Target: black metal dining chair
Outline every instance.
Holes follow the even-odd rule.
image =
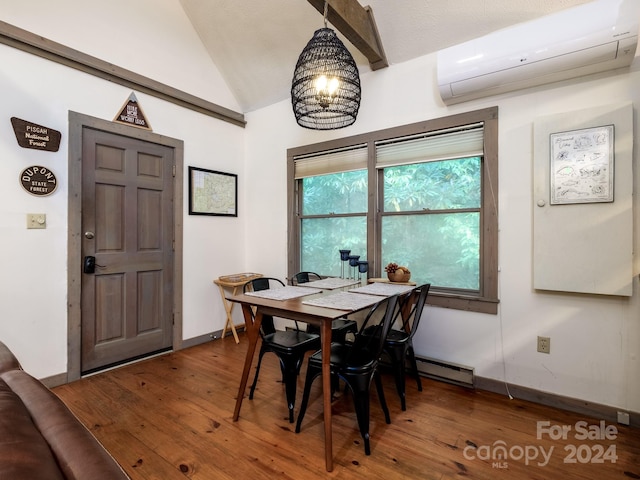
[[[332,341],[343,343],[345,343],[349,334],[355,334],[358,330],[358,325],[356,321],[344,318],[332,320]],[[320,275],[316,273],[307,271],[301,271],[292,276],[291,281],[291,285],[297,285],[323,279]],[[320,334],[320,326],[308,324],[307,328],[307,332]]]
[[[412,339],[418,328],[429,291],[431,285],[428,283],[416,288],[417,300],[413,304],[410,311],[403,317],[398,317],[402,320],[400,328],[394,328],[395,324],[390,329],[384,344],[383,352],[387,354],[391,363],[397,391],[400,398],[402,411],[406,411],[406,383],[405,379],[406,373],[406,361],[409,360],[417,383],[418,391],[422,391],[422,386],[412,342]],[[363,334],[368,335],[374,334],[375,330],[378,326],[369,326],[364,329]]]
[[[314,272],[305,271],[301,271],[292,276],[290,281],[293,286],[304,283],[307,283],[312,281],[321,280],[322,278],[320,275]]]
[[[265,353],[272,352],[278,356],[282,377],[285,388],[290,423],[294,423],[294,408],[296,396],[297,379],[306,351],[318,349],[320,345],[320,335],[300,330],[296,321],[294,330],[276,330],[272,316],[263,314],[260,330],[260,335],[262,340],[254,379],[250,390],[249,399],[253,399],[257,383],[262,360]],[[259,291],[269,289],[272,285],[276,287],[285,287],[284,283],[277,278],[265,277],[259,277],[248,282],[243,286],[243,291]]]
[[[353,343],[332,343],[331,348],[330,360],[331,376],[335,376],[344,381],[353,398],[359,430],[364,441],[365,454],[370,456],[370,439],[369,428],[370,406],[370,384],[374,381],[381,406],[385,416],[386,423],[390,424],[390,417],[377,367],[386,336],[398,312],[398,294],[378,303],[371,309]],[[317,351],[309,357],[303,396],[296,425],[296,433],[300,432],[301,426],[308,404],[312,384],[315,378],[322,374],[322,351]],[[386,303],[386,310],[379,324],[378,334],[365,336],[360,334],[379,308]]]

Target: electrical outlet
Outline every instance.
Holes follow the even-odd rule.
[[[541,353],[545,353],[549,354],[550,352],[550,337],[544,337],[538,336],[537,339],[537,351]]]
[[[617,414],[617,420],[619,424],[626,425],[630,425],[630,417],[629,413],[620,411],[618,411]]]

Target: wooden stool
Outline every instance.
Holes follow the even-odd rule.
[[[231,330],[236,343],[239,343],[239,339],[237,334],[236,327],[244,327],[244,323],[242,324],[234,325],[232,317],[232,313],[235,303],[228,301],[225,289],[231,289],[231,295],[234,296],[242,291],[242,286],[247,282],[251,280],[262,276],[262,274],[252,273],[241,273],[231,275],[221,276],[213,281],[219,288],[223,304],[226,314],[226,320],[221,337],[224,338],[228,328]]]

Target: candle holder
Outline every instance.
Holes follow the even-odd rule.
[[[360,282],[361,278],[361,274],[363,273],[367,273],[368,271],[368,261],[359,261],[358,264],[358,279]]]
[[[345,279],[345,262],[349,260],[349,255],[351,251],[352,250],[346,249],[339,249],[341,264],[341,278]]]
[[[354,267],[353,273],[353,277],[348,277],[351,278],[356,279],[356,271],[358,266],[358,262],[360,257],[360,255],[349,255],[348,258],[350,267]]]

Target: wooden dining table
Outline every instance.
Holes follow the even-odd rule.
[[[259,337],[259,331],[263,316],[268,315],[299,321],[320,326],[322,357],[322,379],[326,470],[330,472],[333,468],[332,441],[332,420],[331,405],[332,401],[330,371],[331,332],[333,320],[365,309],[370,306],[363,306],[347,311],[339,309],[303,304],[305,300],[323,295],[329,295],[337,291],[331,290],[306,296],[285,300],[276,300],[244,294],[233,295],[228,299],[241,304],[246,324],[246,332],[249,342],[233,416],[234,421],[238,420],[251,366]],[[357,285],[352,285],[341,290],[357,287]],[[252,314],[252,308],[255,308],[255,315]]]

